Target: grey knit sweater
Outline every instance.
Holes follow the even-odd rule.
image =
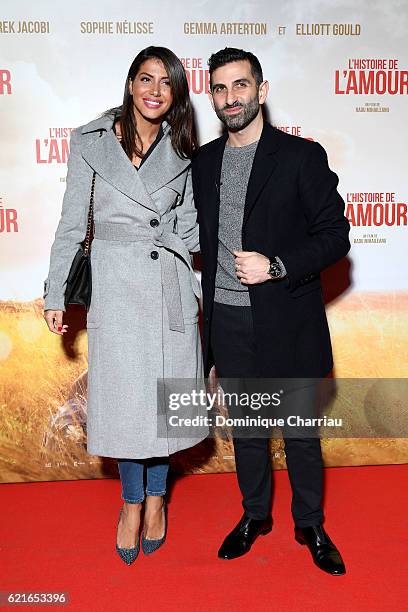
[[[240,283],[235,270],[235,258],[232,250],[242,250],[242,242],[241,235],[244,210],[247,188],[258,141],[242,147],[232,147],[226,144],[223,157],[221,175],[218,243],[218,256],[215,286],[215,301],[221,303],[240,306],[250,306],[248,287]]]

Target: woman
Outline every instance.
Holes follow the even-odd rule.
[[[192,446],[208,435],[202,430],[189,438],[170,437],[157,430],[157,381],[164,378],[202,379],[202,361],[198,325],[198,300],[200,288],[193,271],[189,251],[199,251],[198,229],[192,195],[190,159],[196,145],[193,126],[193,114],[183,65],[169,49],[149,46],[137,55],[128,72],[122,106],[72,132],[66,191],[60,220],[51,252],[49,274],[45,284],[44,316],[51,332],[65,334],[68,326],[63,324],[65,282],[76,251],[85,237],[92,177],[96,171],[94,202],[94,237],[91,250],[92,274],[92,298],[87,317],[89,363],[88,392],[87,450],[91,454],[118,458],[124,503],[119,514],[116,549],[128,565],[138,556],[142,506],[144,510],[142,548],[146,555],[158,549],[165,540],[166,520],[164,499],[170,454]],[[146,488],[142,481],[146,470]]]

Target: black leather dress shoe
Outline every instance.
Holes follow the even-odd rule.
[[[295,528],[295,539],[302,545],[306,544],[311,552],[314,562],[320,569],[332,575],[344,575],[346,572],[345,566],[340,553],[325,531],[322,525],[317,525],[304,528]]]
[[[224,559],[233,559],[241,556],[247,553],[256,539],[260,535],[265,535],[271,531],[272,527],[272,521],[271,516],[263,520],[254,519],[249,517],[244,513],[241,519],[234,529],[228,534],[218,552],[218,557]]]

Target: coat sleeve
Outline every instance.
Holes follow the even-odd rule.
[[[194,204],[192,183],[191,170],[191,166],[188,171],[184,193],[180,204],[177,208],[177,232],[184,242],[190,252],[197,252],[200,250],[199,239],[199,229],[197,221],[197,211]]]
[[[44,283],[44,310],[65,310],[64,297],[66,282],[72,262],[78,249],[86,234],[86,230],[92,177],[92,171],[82,157],[80,150],[81,132],[74,129],[71,134],[66,183],[66,189],[63,200],[60,220],[55,234],[55,238],[51,248],[50,261],[48,276]]]
[[[350,248],[349,235],[350,225],[344,214],[345,205],[343,200],[337,191],[338,177],[329,167],[326,152],[320,144],[313,142],[312,146],[300,165],[298,183],[300,200],[307,223],[308,235],[303,241],[277,253],[285,267],[288,275],[290,291],[296,289],[299,285],[311,280],[325,268],[333,264],[345,256]]]

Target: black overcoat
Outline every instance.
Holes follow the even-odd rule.
[[[247,191],[242,230],[242,250],[256,251],[270,257],[279,255],[287,270],[287,278],[249,286],[249,290],[259,361],[260,375],[264,377],[325,377],[333,367],[332,348],[321,287],[320,272],[345,256],[349,250],[349,223],[344,214],[344,202],[337,190],[338,176],[329,169],[326,152],[320,144],[284,133],[265,122],[255,155]],[[213,364],[210,336],[217,264],[220,178],[223,153],[227,138],[226,134],[201,147],[193,161],[192,170],[194,197],[200,229],[203,302],[203,346],[206,376]]]

